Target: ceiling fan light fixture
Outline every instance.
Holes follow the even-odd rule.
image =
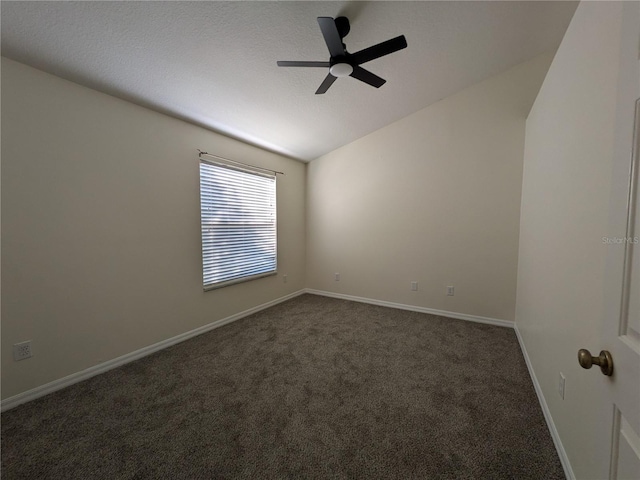
[[[330,67],[330,72],[332,76],[339,77],[345,77],[350,75],[353,71],[353,67],[348,63],[336,63]]]

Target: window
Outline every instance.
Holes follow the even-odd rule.
[[[215,162],[201,160],[200,165],[201,222],[204,290],[208,290],[277,273],[276,196],[276,175]]]

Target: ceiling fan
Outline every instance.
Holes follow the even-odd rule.
[[[328,67],[330,71],[315,93],[324,94],[338,77],[351,76],[378,89],[387,81],[360,66],[362,64],[389,54],[407,47],[407,42],[403,35],[397,37],[353,53],[347,52],[346,47],[342,40],[350,31],[349,18],[341,16],[336,18],[328,17],[318,17],[317,20],[330,54],[330,61],[278,61],[277,65],[281,67]]]

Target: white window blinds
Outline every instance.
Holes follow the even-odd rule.
[[[251,171],[237,167],[201,160],[200,166],[201,219],[203,266],[203,282],[205,290],[211,289],[276,273],[277,262],[276,213],[276,181],[275,174]]]

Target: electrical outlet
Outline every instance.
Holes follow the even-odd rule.
[[[454,296],[454,286],[447,286],[447,296]]]
[[[285,275],[284,273],[283,278],[283,283],[287,283],[288,278],[286,273]]]
[[[23,342],[21,342],[13,345],[13,353],[14,361],[18,361],[26,359],[32,357],[31,340]]]
[[[565,391],[565,379],[564,375],[560,372],[559,374],[558,381],[558,392],[562,400],[563,399],[564,401]]]
[[[418,282],[416,281],[412,281],[411,284],[411,290],[413,291],[417,291],[418,289]]]
[[[334,280],[336,281],[340,281],[340,273],[337,273],[337,271],[334,275]]]

